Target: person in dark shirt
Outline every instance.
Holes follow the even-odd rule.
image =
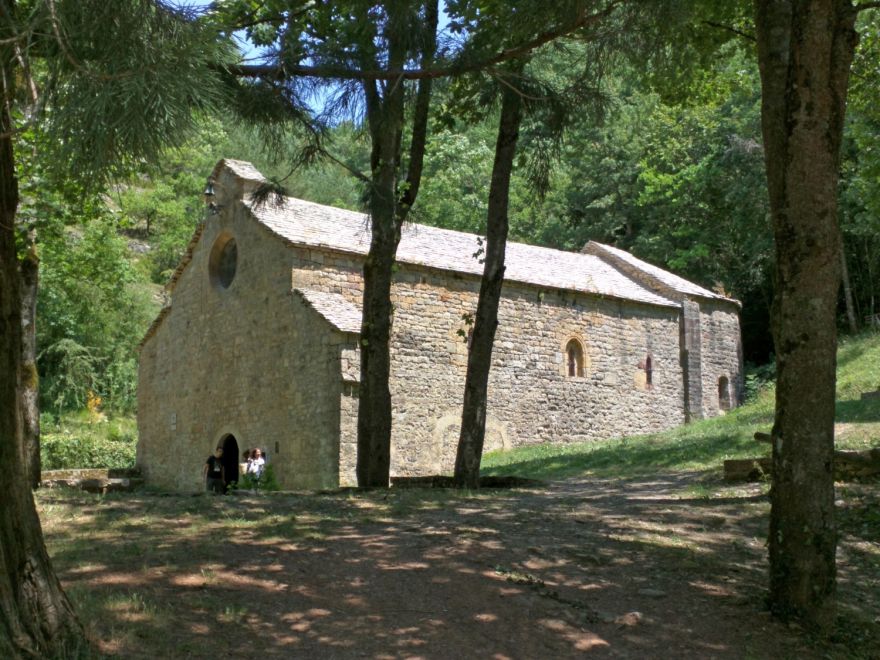
[[[204,466],[203,472],[206,482],[206,491],[216,493],[223,494],[225,489],[225,473],[222,461],[223,451],[222,447],[218,446],[215,450],[214,455],[208,457]]]

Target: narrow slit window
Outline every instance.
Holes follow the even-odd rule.
[[[583,349],[579,341],[575,339],[571,339],[568,343],[566,347],[567,373],[568,377],[584,377],[584,354]]]
[[[731,401],[729,379],[725,376],[721,376],[718,381],[718,388],[719,408],[723,411],[727,411],[731,409]]]
[[[646,356],[645,364],[646,386],[651,387],[653,383],[653,372],[652,359],[650,355]]]

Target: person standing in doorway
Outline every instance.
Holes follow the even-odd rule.
[[[207,492],[212,492],[218,494],[223,494],[225,490],[225,470],[222,462],[223,448],[218,446],[212,456],[209,456],[204,465],[203,474],[205,478]]]

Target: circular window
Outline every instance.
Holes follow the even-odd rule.
[[[209,262],[209,270],[211,279],[214,284],[225,289],[230,286],[235,276],[237,267],[237,245],[235,239],[228,235],[225,235],[218,238],[213,247]]]

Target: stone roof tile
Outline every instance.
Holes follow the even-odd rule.
[[[575,291],[669,307],[677,307],[676,303],[643,287],[597,256],[563,251],[518,243],[507,243],[505,279],[533,285]],[[363,255],[368,252],[370,241],[369,218],[364,214],[322,205],[293,198],[286,198],[282,204],[269,203],[258,206],[246,201],[258,221],[290,243]],[[483,253],[482,239],[477,235],[415,224],[405,224],[397,254],[398,262],[481,276],[483,269],[480,257]]]
[[[347,300],[339,294],[305,289],[295,288],[294,292],[300,296],[312,308],[339,331],[350,333],[360,333],[362,314],[360,308]]]
[[[250,162],[226,158],[219,161],[215,167],[211,177],[216,177],[222,169],[228,169],[237,177],[244,180],[258,182],[266,181],[264,175],[255,168]]]
[[[600,256],[604,253],[616,259],[658,281],[663,285],[681,294],[738,303],[737,301],[714,292],[640,259],[626,251],[607,245],[591,241],[584,249],[584,253]]]

